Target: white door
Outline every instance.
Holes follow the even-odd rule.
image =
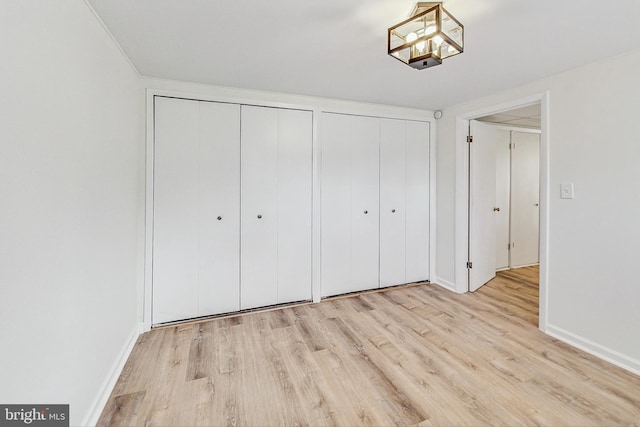
[[[506,130],[499,130],[496,133],[497,138],[496,143],[496,207],[500,210],[495,212],[496,228],[496,270],[506,269],[509,268],[509,260],[510,236],[509,232],[510,222],[510,184],[511,176],[510,143],[510,132]]]
[[[249,106],[242,106],[241,125],[241,308],[245,309],[277,304],[277,279],[278,275],[277,244],[277,235],[278,221],[277,217],[278,113],[277,109]]]
[[[240,230],[240,105],[209,102],[199,102],[200,108],[199,132],[200,136],[199,165],[199,179],[198,186],[200,191],[199,212],[199,255],[198,262],[199,298],[199,316],[238,311],[240,306],[239,266]]]
[[[407,137],[406,120],[380,119],[380,283],[381,287],[397,285],[406,283],[406,207]]]
[[[323,113],[322,118],[321,136],[322,142],[321,190],[321,268],[322,296],[326,296],[375,288],[379,287],[379,184],[379,122],[376,118],[328,113]]]
[[[429,122],[407,121],[406,126],[407,141],[406,146],[406,262],[406,283],[429,280],[430,264],[429,265],[430,253],[430,170],[429,166],[430,156]]]
[[[263,107],[242,106],[241,124],[241,308],[246,309],[311,298],[311,113]]]
[[[469,150],[470,183],[469,188],[469,261],[473,264],[469,271],[469,291],[475,291],[494,277],[496,269],[496,236],[495,229],[496,187],[496,152],[497,130],[493,127],[477,121],[473,120],[470,123],[470,130],[474,141],[468,144]]]
[[[155,97],[154,187],[153,274],[152,322],[155,324],[198,316],[198,195],[199,191],[197,187],[199,159],[198,152],[198,116],[199,104],[193,101]]]
[[[535,264],[539,262],[539,134],[513,131],[512,136],[512,194],[511,237],[512,246],[511,251],[511,268]]]
[[[280,109],[278,113],[278,295],[277,303],[282,303],[312,299],[311,279],[312,271],[312,242],[312,115],[310,111]]]
[[[238,256],[239,244],[238,196],[239,192],[239,106],[157,97],[155,101],[153,266],[152,322],[155,324],[238,310],[239,306]]]

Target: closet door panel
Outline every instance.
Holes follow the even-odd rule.
[[[351,254],[352,250],[351,239],[351,163],[352,139],[351,116],[328,113],[323,113],[322,118],[321,138],[322,142],[321,171],[321,279],[322,285],[321,292],[322,296],[334,295],[351,291]]]
[[[312,207],[312,113],[308,111],[290,110],[283,109],[278,111],[278,187],[277,191],[278,221],[277,251],[278,261],[278,294],[277,302],[281,303],[311,299],[311,268]]]
[[[278,263],[277,252],[278,225],[277,214],[278,144],[278,110],[273,108],[242,106],[241,123],[241,309],[277,304]]]
[[[198,246],[199,222],[198,211],[199,197],[198,190],[199,146],[198,123],[198,103],[193,101],[156,97],[155,102],[154,188],[153,273],[152,321],[154,324],[194,317],[198,315]]]
[[[407,121],[406,130],[407,134],[406,149],[407,169],[406,210],[406,283],[429,280],[430,238],[430,135],[429,122]]]
[[[354,116],[352,126],[352,140],[351,163],[352,168],[351,181],[351,238],[352,242],[351,265],[351,285],[353,291],[370,289],[379,287],[379,121],[375,118]]]
[[[322,119],[322,170],[321,261],[322,295],[327,296],[379,287],[378,277],[379,263],[379,124],[376,118],[325,113]]]
[[[406,143],[406,121],[402,120],[382,119],[380,123],[380,286],[384,287],[406,283],[406,206],[406,164],[407,160]]]
[[[239,300],[240,212],[240,105],[206,102],[200,102],[198,171],[199,175],[199,253],[198,261],[199,283],[199,316],[236,311],[240,309]]]

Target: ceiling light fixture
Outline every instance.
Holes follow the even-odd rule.
[[[464,26],[444,8],[441,2],[417,2],[409,18],[388,29],[388,54],[395,58],[416,69],[423,69],[442,64],[443,59],[450,57],[463,52],[464,36]]]

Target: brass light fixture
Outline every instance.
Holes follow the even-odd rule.
[[[456,55],[463,52],[464,39],[463,35],[464,31],[463,25],[444,8],[441,2],[418,2],[414,8],[409,18],[388,29],[388,54],[395,58],[416,69],[423,69],[442,64],[443,59]]]

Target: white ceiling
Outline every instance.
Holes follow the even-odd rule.
[[[386,29],[406,18],[416,1],[408,0],[88,0],[138,70],[141,75],[218,85],[432,109],[439,109],[470,100],[640,47],[640,0],[446,0],[443,5],[465,25],[465,53],[445,60],[439,67],[417,71],[386,54]]]
[[[539,103],[532,105],[482,117],[478,118],[479,121],[501,124],[505,125],[541,129],[541,107]]]

